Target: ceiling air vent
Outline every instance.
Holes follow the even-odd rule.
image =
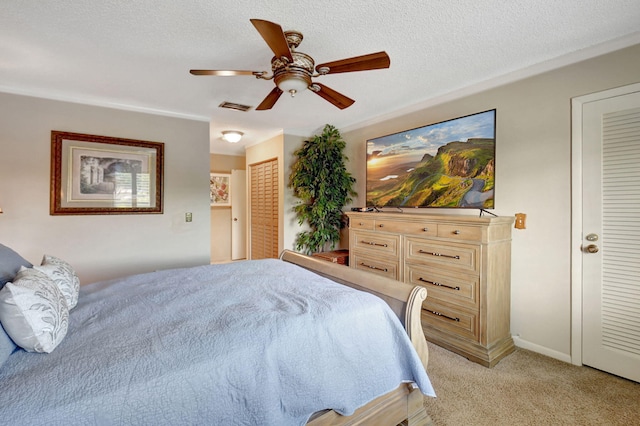
[[[225,101],[220,104],[219,107],[224,108],[236,110],[245,112],[251,109],[253,107],[249,106]]]

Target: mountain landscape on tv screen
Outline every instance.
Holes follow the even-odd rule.
[[[380,151],[374,151],[368,154],[367,179],[367,205],[378,207],[411,207],[494,208],[494,172],[495,138],[470,138],[465,141],[451,141],[439,147],[435,156],[425,153],[419,160],[410,160],[402,156],[386,155]]]

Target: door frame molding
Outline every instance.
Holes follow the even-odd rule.
[[[583,106],[587,103],[640,91],[640,82],[615,88],[576,97],[571,99],[571,223],[571,363],[575,365],[582,365],[582,294],[583,290],[582,273],[582,229],[583,225],[582,216],[582,204],[583,200],[582,185],[583,172],[582,167],[582,147],[583,139],[582,128]]]

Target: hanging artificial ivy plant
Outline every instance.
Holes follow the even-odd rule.
[[[294,207],[299,225],[307,223],[311,230],[298,233],[296,240],[296,250],[311,254],[315,252],[322,251],[329,245],[332,251],[340,239],[340,229],[345,226],[342,209],[357,193],[352,189],[356,179],[346,170],[345,163],[348,159],[343,153],[346,143],[336,128],[327,124],[320,135],[316,135],[304,142],[303,146],[294,153],[297,159],[292,166],[292,172],[289,178],[289,187],[293,189],[294,195],[303,201]]]

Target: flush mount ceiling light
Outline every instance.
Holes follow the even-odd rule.
[[[222,139],[230,143],[236,143],[240,141],[243,135],[243,132],[232,130],[228,130],[230,131],[222,131]]]

